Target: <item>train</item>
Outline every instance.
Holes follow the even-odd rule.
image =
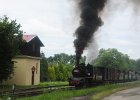
[[[72,76],[69,80],[69,85],[72,86],[78,87],[89,86],[97,85],[102,84],[109,83],[113,83],[126,82],[135,81],[139,79],[140,73],[136,71],[132,70],[127,70],[129,71],[122,70],[115,68],[109,68],[101,66],[93,66],[89,64],[86,65],[85,63],[81,63],[81,64],[76,65],[72,71]]]

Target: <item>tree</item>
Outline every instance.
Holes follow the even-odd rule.
[[[65,71],[67,76],[66,80],[72,76],[72,74],[73,66],[70,64],[66,64],[64,70],[67,70]]]
[[[137,64],[136,60],[132,59],[130,59],[129,62],[129,69],[136,70],[137,70]]]
[[[118,52],[117,49],[110,49],[104,50],[106,49],[101,49],[99,53],[99,55],[96,61],[96,65],[107,67],[111,68],[115,67],[113,68],[119,68],[120,67],[122,62],[121,61],[122,57],[121,59],[122,55],[122,53]]]
[[[76,56],[74,55],[70,55],[63,53],[59,54],[55,54],[53,58],[52,56],[48,58],[48,63],[55,64],[60,64],[61,63],[66,64],[70,64],[74,65],[76,60],[75,61]],[[81,60],[81,62],[85,62],[85,57],[82,57]]]
[[[48,81],[55,81],[56,80],[55,71],[54,67],[48,67]]]
[[[5,16],[2,18],[0,18],[0,82],[2,82],[2,81],[7,79],[11,77],[9,76],[13,73],[14,67],[14,61],[13,63],[12,58],[16,56],[18,54],[20,54],[20,50],[19,49],[22,45],[23,44],[22,35],[22,31],[20,29],[20,24],[18,24],[17,25],[16,20],[9,20],[9,18]]]
[[[70,78],[71,77],[71,73],[74,65],[75,65],[75,60],[76,56],[74,55],[70,55],[63,53],[59,54],[55,54],[55,55],[48,58],[47,59],[48,63],[48,67],[54,67],[56,81],[67,81],[69,77]],[[82,57],[81,62],[85,62],[85,57]],[[49,74],[51,73],[48,73],[48,78],[50,75]]]
[[[122,65],[121,69],[124,70],[129,70],[130,68],[130,60],[128,55],[127,54],[123,54],[121,60],[122,60],[122,64],[121,67]]]
[[[46,58],[44,53],[41,53],[41,56],[42,58],[40,62],[40,78],[41,82],[47,81],[47,77],[48,69],[48,65],[47,58]]]
[[[137,59],[136,62],[137,66],[137,70],[140,71],[140,59]]]
[[[54,67],[55,71],[56,81],[60,81],[61,79],[59,68],[59,67],[55,65]]]
[[[120,52],[113,48],[114,49],[110,49],[104,50],[106,49],[100,49],[98,58],[97,58],[93,64],[98,66],[102,66],[110,68],[117,68],[121,70],[135,70],[137,69],[137,65],[135,60],[128,58],[130,57],[126,54],[124,54]]]
[[[70,78],[71,74],[70,74],[72,71],[73,70],[69,71],[69,68],[66,66],[64,66],[64,71],[63,76],[63,80],[66,81]]]

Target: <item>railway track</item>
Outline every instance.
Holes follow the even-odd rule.
[[[13,97],[13,96],[17,98],[26,97],[34,96],[38,95],[52,92],[60,90],[71,90],[76,88],[74,86],[64,85],[56,85],[54,86],[47,86],[39,87],[35,87],[24,89],[17,89],[14,91],[6,91],[0,92],[0,96],[3,97],[8,96]]]

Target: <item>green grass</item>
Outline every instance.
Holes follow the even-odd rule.
[[[117,91],[118,91],[129,88],[140,86],[140,82],[134,82],[132,83],[113,84],[107,84],[102,86],[98,86],[96,87],[83,89],[77,90],[68,90],[58,91],[50,93],[44,94],[37,96],[23,98],[19,98],[16,100],[68,100],[73,97],[88,95],[89,95],[91,96],[91,99],[92,100],[100,100],[104,97],[109,95]],[[46,85],[46,83],[41,83],[41,85]],[[57,85],[59,84],[57,83],[56,83]],[[50,84],[52,85],[51,82]],[[92,96],[90,95],[93,95],[94,96]]]
[[[23,89],[32,87],[36,87],[47,86],[60,85],[68,85],[68,82],[42,82],[38,85],[34,85],[22,86],[16,86],[16,89],[22,89],[23,87]],[[12,85],[0,85],[0,92],[3,91],[10,91],[12,89]]]
[[[68,82],[42,82],[38,85],[41,86],[47,86],[60,85],[68,85]]]
[[[60,85],[68,85],[68,82],[43,82],[38,85],[34,85],[22,86],[16,86],[16,89],[23,89],[33,87],[38,87],[47,86]],[[11,91],[12,89],[12,85],[0,85],[0,92],[5,91]],[[6,100],[7,100],[8,96],[9,95],[5,95],[7,96],[0,97],[0,100]],[[1,96],[1,93],[0,95]],[[2,98],[3,98],[4,99],[2,99]]]
[[[94,92],[94,90],[90,89],[81,89],[83,90],[78,90],[64,91],[57,91],[52,93],[40,95],[40,96],[31,97],[18,99],[19,100],[66,100],[71,97],[77,96],[86,95],[92,92]]]
[[[102,86],[98,86],[93,88],[89,88],[78,90],[61,91],[57,91],[52,93],[45,94],[37,96],[24,98],[16,99],[19,100],[68,100],[73,97],[88,95],[92,95],[90,94],[94,95],[91,97],[91,100],[101,100],[104,96],[108,96],[108,95],[120,90],[121,90],[134,87],[139,86],[140,86],[140,82],[132,82],[134,83],[130,83],[116,84],[109,84]]]

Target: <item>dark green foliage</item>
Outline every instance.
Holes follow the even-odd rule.
[[[56,78],[55,71],[54,67],[48,67],[48,74],[47,78],[48,76],[48,81],[56,81]]]
[[[63,65],[65,64],[59,64],[59,65],[54,67],[55,69],[56,81],[67,81],[68,79],[69,77],[70,79],[72,68],[73,70],[72,65],[68,64]]]
[[[71,73],[74,65],[75,65],[75,55],[70,55],[70,56],[66,54],[62,53],[63,54],[55,54],[54,57],[50,57],[45,59],[46,60],[45,64],[40,66],[45,69],[43,70],[44,69],[40,69],[44,72],[41,72],[41,74],[45,73],[47,72],[47,74],[43,74],[47,76],[48,77],[46,77],[48,81],[66,81],[71,77]],[[120,52],[116,49],[112,48],[114,49],[106,49],[108,50],[102,49],[100,51],[98,57],[93,63],[94,66],[100,66],[112,68],[119,68],[121,70],[135,70],[139,69],[140,71],[140,59],[136,61],[132,59],[131,60],[127,54],[124,54]],[[85,62],[85,57],[82,57],[81,60],[81,62]],[[47,67],[48,68],[48,72],[46,71]],[[42,76],[44,75],[40,75]]]
[[[42,54],[41,67],[41,81],[67,81],[69,77],[70,78],[71,77],[71,73],[74,65],[75,65],[75,55],[69,55],[62,53],[60,54],[55,54],[54,57],[52,57],[46,58],[44,54]],[[85,60],[85,58],[82,58],[83,63]]]
[[[54,80],[55,79],[55,81],[63,81],[67,81],[70,76],[71,76],[71,72],[73,68],[73,67],[75,64],[75,55],[68,55],[64,53],[60,53],[62,54],[55,54],[54,57],[51,57],[47,58],[48,62],[49,71],[52,71],[52,72],[47,73],[49,74],[50,75],[48,77],[50,81],[54,81]],[[50,74],[48,73],[54,73],[53,70],[54,72],[55,70],[55,76],[54,74]],[[56,78],[53,79],[53,78],[49,78],[53,76],[54,76]],[[52,66],[54,69],[52,70]]]
[[[22,40],[22,31],[20,31],[20,25],[16,23],[16,20],[9,20],[9,18],[5,16],[4,17],[0,19],[0,81],[2,82],[4,80],[8,79],[13,72],[14,67],[13,64],[12,58],[16,55],[20,53],[19,49],[22,45],[23,41]]]
[[[48,58],[48,63],[51,64],[60,64],[58,63],[66,64],[70,63],[71,64],[75,64],[75,55],[70,55],[70,56],[64,53],[60,53],[62,54],[55,54],[53,58],[52,56]]]
[[[55,69],[56,81],[60,81],[61,79],[60,70],[59,72],[59,67],[58,66],[54,66]]]
[[[140,59],[138,59],[137,61],[136,59],[137,69],[138,70],[140,71]]]
[[[127,54],[124,54],[120,52],[116,49],[112,48],[114,49],[110,49],[104,50],[106,49],[100,49],[98,58],[95,60],[94,65],[98,66],[102,66],[110,68],[117,68],[123,70],[136,70],[137,68],[136,61],[132,59],[131,60]]]
[[[68,79],[69,77],[70,79],[72,69],[73,69],[72,65],[68,64],[54,64],[52,65],[53,64],[49,65],[48,70],[48,80],[51,81],[67,81]]]
[[[136,61],[137,60],[131,59],[129,61],[129,69],[132,70],[137,70],[137,66],[138,68]]]
[[[99,65],[101,65],[105,67],[111,67],[109,68],[113,67],[116,67],[117,68],[121,66],[121,57],[122,53],[118,52],[117,49],[110,49],[104,50],[106,49],[101,49],[99,53],[99,56],[98,56],[96,64]]]
[[[48,64],[47,59],[44,54],[45,53],[41,53],[41,56],[42,58],[40,62],[40,74],[41,72],[40,77],[40,81],[42,82],[47,81],[47,78],[48,74],[47,76],[48,68]]]

